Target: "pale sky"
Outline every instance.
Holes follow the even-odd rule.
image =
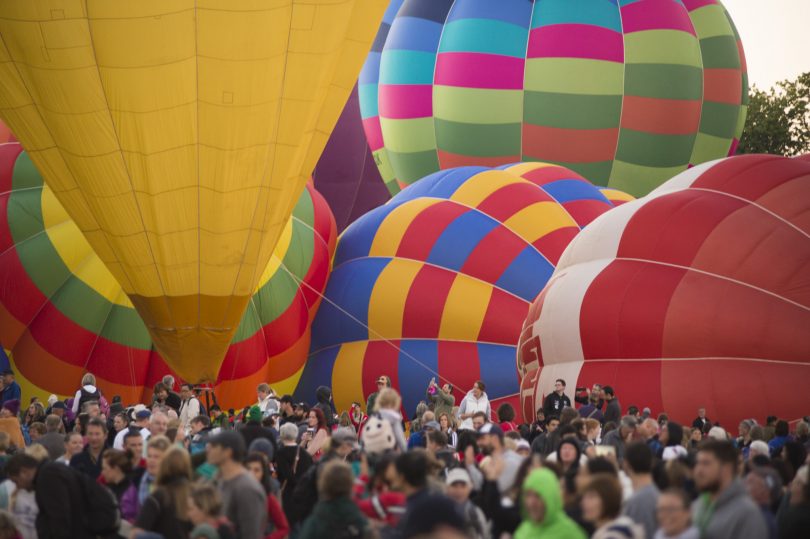
[[[810,70],[810,0],[722,0],[736,25],[741,37],[747,61],[749,81],[762,89],[768,88],[778,81],[795,78],[799,74]]]

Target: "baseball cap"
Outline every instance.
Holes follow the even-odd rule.
[[[517,441],[516,445],[516,449],[518,450],[525,449],[529,450],[532,448],[531,447],[528,441],[524,439],[522,439]]]
[[[498,436],[502,438],[504,434],[500,426],[494,423],[486,423],[478,430],[479,434],[489,434]]]
[[[293,404],[294,402],[293,397],[288,394],[284,394],[279,400],[280,403],[288,403]]]
[[[151,416],[151,412],[148,410],[144,409],[144,410],[137,411],[135,415],[136,419],[140,420],[145,419],[149,419]]]
[[[446,478],[446,484],[451,485],[455,483],[462,482],[466,484],[471,486],[472,482],[468,472],[462,468],[454,468],[449,471]]]
[[[6,369],[2,371],[2,375],[12,375],[13,377],[14,373],[13,370],[9,369]]]
[[[66,410],[67,408],[66,404],[62,401],[57,401],[52,405],[51,409],[59,409]]]
[[[435,421],[429,421],[423,425],[423,429],[426,429],[441,430],[441,426],[438,422],[434,420]]]
[[[337,430],[332,435],[332,441],[333,445],[339,445],[348,444],[357,445],[357,437],[356,435],[344,430]]]

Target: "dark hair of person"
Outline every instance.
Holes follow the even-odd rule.
[[[385,451],[384,453],[374,456],[369,455],[368,458],[373,471],[373,483],[376,485],[384,485],[389,486],[386,477],[386,473],[390,465],[394,463],[398,455],[392,451]]]
[[[270,493],[272,489],[270,478],[269,462],[265,454],[258,452],[250,452],[245,459],[245,465],[254,462],[261,464],[262,474],[260,483],[264,489],[266,494]]]
[[[318,480],[318,492],[322,500],[333,500],[341,498],[347,498],[351,495],[354,484],[354,477],[351,467],[346,463],[340,460],[333,459],[327,463],[319,475]],[[408,453],[401,456],[409,455]]]
[[[787,421],[783,420],[778,420],[775,425],[775,436],[789,436],[789,425]]]
[[[198,415],[191,420],[191,423],[202,423],[205,429],[211,425],[211,421],[209,417],[205,415]]]
[[[564,379],[557,379],[556,378],[555,383],[559,383],[564,387],[566,387],[566,383]]]
[[[131,453],[126,452],[114,449],[109,449],[104,452],[102,459],[107,462],[109,466],[118,468],[126,475],[132,472],[132,468]]]
[[[497,415],[499,419],[499,422],[510,422],[514,420],[516,415],[514,409],[511,404],[507,403],[503,403],[498,407],[497,411]]]
[[[397,457],[395,464],[397,471],[410,486],[418,489],[426,486],[429,473],[432,466],[425,450],[421,448],[418,448],[402,454]]]
[[[639,412],[639,408],[634,405],[630,405],[628,409],[627,415],[636,416]]]
[[[691,506],[692,501],[689,495],[683,489],[677,488],[667,488],[660,493],[660,495],[667,495],[672,496],[678,499],[682,506],[682,509],[689,511]]]
[[[608,433],[613,430],[617,429],[617,425],[616,423],[612,421],[608,421],[603,425],[602,430],[602,439]]]
[[[25,469],[36,469],[40,464],[38,460],[29,454],[23,453],[18,453],[10,457],[5,466],[4,472],[7,477],[17,477]]]
[[[722,463],[731,465],[734,473],[736,474],[738,462],[738,451],[731,442],[711,439],[706,439],[699,444],[698,449],[698,453],[703,452],[712,454],[718,460]]]
[[[652,472],[653,456],[650,447],[645,443],[640,441],[634,442],[628,445],[625,450],[624,460],[632,471],[637,474],[646,474]]]
[[[107,427],[106,422],[99,418],[93,418],[88,421],[86,428],[87,427],[92,427],[90,426],[101,428],[105,434],[107,431]]]
[[[481,417],[484,418],[485,422],[488,422],[488,418],[486,413],[482,411],[478,411],[473,414],[473,418]]]
[[[613,390],[612,386],[607,385],[602,388],[602,389],[605,393],[605,394],[613,396],[615,395],[614,388]]]
[[[477,445],[478,435],[476,431],[464,429],[458,432],[457,447],[457,451],[463,455],[466,451],[467,447],[473,447],[475,453],[478,454],[479,450]]]
[[[590,475],[603,474],[611,475],[618,478],[618,471],[615,465],[611,461],[604,457],[595,457],[586,461],[586,467]]]
[[[440,447],[446,447],[448,444],[448,439],[447,435],[443,432],[439,430],[427,430],[427,439],[434,444],[438,445]]]
[[[474,384],[475,385],[477,385],[479,389],[483,392],[486,388],[486,384],[481,380],[477,380]]]
[[[612,520],[618,517],[621,511],[622,497],[622,489],[617,477],[609,474],[598,473],[593,476],[583,490],[583,494],[592,492],[598,495],[602,503],[602,512],[600,519]]]

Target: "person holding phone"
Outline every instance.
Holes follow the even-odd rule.
[[[326,419],[321,409],[317,408],[313,408],[308,414],[306,431],[302,434],[301,446],[315,461],[320,458],[324,444],[329,437],[329,433],[326,424]]]
[[[446,383],[439,387],[434,376],[431,380],[427,390],[427,399],[436,417],[440,417],[443,413],[450,415],[455,404],[455,399],[452,393],[452,384]]]

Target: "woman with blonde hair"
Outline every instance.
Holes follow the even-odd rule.
[[[190,539],[227,539],[235,537],[233,527],[224,515],[221,497],[218,491],[211,484],[197,484],[192,487],[188,501],[188,515],[194,527],[190,534]]]
[[[390,423],[400,451],[405,452],[407,449],[407,445],[402,424],[402,416],[400,411],[401,405],[401,398],[397,391],[389,387],[381,390],[378,395],[376,401],[376,405],[377,411],[383,419]]]
[[[190,457],[187,451],[176,446],[168,449],[160,461],[156,481],[157,488],[145,501],[135,522],[132,537],[137,537],[138,533],[145,531],[153,532],[161,535],[166,539],[186,539],[192,529],[192,524],[188,515],[188,502],[191,489],[192,470]]]
[[[91,373],[87,373],[82,377],[80,389],[75,394],[72,405],[72,410],[73,414],[77,414],[82,410],[82,405],[86,402],[95,401],[101,403],[102,394],[96,385],[96,377]]]

